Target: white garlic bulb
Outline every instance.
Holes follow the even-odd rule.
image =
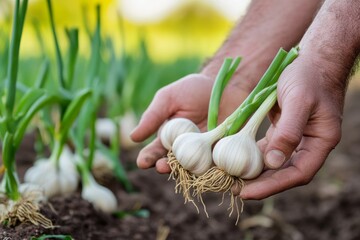
[[[246,132],[242,132],[241,134],[237,134],[223,138],[216,144],[213,150],[213,160],[215,164],[219,168],[223,170],[229,174],[233,176],[239,177],[243,179],[251,179],[257,177],[261,172],[263,168],[263,157],[261,152],[256,143],[255,139]]]
[[[93,204],[95,208],[100,210],[106,213],[111,213],[117,210],[117,201],[115,196],[109,189],[98,184],[95,180],[91,175],[90,176],[89,174],[87,183],[85,183],[81,194],[82,198],[88,201]]]
[[[62,194],[68,194],[72,193],[76,191],[78,185],[79,177],[75,164],[73,160],[73,155],[70,150],[65,146],[59,158],[59,166],[57,167],[55,162],[51,160],[47,159],[43,159],[39,160],[30,168],[26,171],[24,178],[25,182],[36,184],[43,188],[46,196],[49,197]]]
[[[176,158],[179,162],[181,166],[185,169],[198,176],[204,174],[212,165],[212,154],[211,152],[213,143],[219,139],[224,133],[224,128],[220,127],[208,132],[202,133],[185,133],[176,138],[173,144],[172,150]]]
[[[118,134],[120,139],[121,145],[122,147],[126,149],[130,149],[138,145],[139,144],[131,140],[130,136],[131,130],[135,128],[137,123],[137,119],[135,113],[130,111],[128,111],[120,118],[119,119],[119,123],[120,129],[117,129],[117,127],[113,119],[107,118],[100,118],[96,120],[95,127],[96,133],[101,139],[108,140],[112,138],[115,134]]]
[[[200,129],[196,126],[197,125],[188,119],[184,118],[174,118],[165,123],[165,125],[161,128],[160,133],[160,139],[163,146],[168,150],[170,150],[176,138],[182,134],[192,132],[200,133]]]
[[[36,184],[28,183],[24,183],[19,185],[19,191],[23,199],[25,199],[38,203],[47,201],[47,197],[45,196],[44,189],[38,185]]]
[[[95,149],[93,161],[91,168],[92,171],[96,179],[97,178],[103,178],[107,176],[113,176],[114,172],[114,165],[112,161],[105,155],[100,151]],[[84,152],[84,154],[87,158],[89,155],[89,149],[85,149]],[[76,159],[77,158],[80,156],[76,155]]]

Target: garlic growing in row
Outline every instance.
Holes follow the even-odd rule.
[[[262,154],[255,140],[256,134],[260,125],[268,112],[272,107],[276,100],[276,91],[273,91],[254,114],[250,119],[243,129],[236,134],[221,139],[215,146],[213,150],[213,159],[216,166],[232,176],[239,177],[243,179],[252,179],[256,177],[261,173],[264,164]]]
[[[83,181],[83,187],[81,195],[83,199],[87,200],[88,201],[93,204],[95,208],[100,210],[106,213],[111,213],[117,210],[117,201],[115,195],[108,189],[98,184],[93,177],[89,174],[86,179],[86,182]]]
[[[54,159],[43,159],[39,160],[30,168],[26,171],[24,178],[25,182],[36,184],[43,188],[46,196],[51,197],[57,195],[69,194],[74,192],[77,188],[79,180],[79,176],[73,159],[73,155],[68,147],[64,147],[59,159],[58,167]]]
[[[160,133],[160,139],[163,146],[169,151],[172,147],[173,143],[177,137],[184,133],[194,132],[199,134],[200,130],[196,125],[196,124],[189,120],[185,118],[175,118],[170,120],[161,128]]]

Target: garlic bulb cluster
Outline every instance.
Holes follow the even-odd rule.
[[[59,163],[56,167],[56,162],[48,159],[43,159],[39,160],[30,168],[26,171],[24,178],[25,182],[36,184],[43,188],[44,192],[47,197],[51,197],[56,195],[73,193],[77,188],[79,180],[79,176],[73,159],[73,155],[68,147],[64,147],[59,159]]]
[[[199,133],[200,129],[196,126],[197,125],[188,119],[184,118],[175,118],[170,120],[161,128],[160,133],[160,138],[162,145],[166,148],[164,149],[170,150],[176,138],[182,134],[192,132]]]
[[[106,213],[111,213],[117,210],[117,201],[115,195],[108,189],[98,184],[95,180],[90,174],[88,177],[88,181],[84,184],[81,195],[83,199],[84,199],[88,201],[93,204],[95,208],[100,210]]]

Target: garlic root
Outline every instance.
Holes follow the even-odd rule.
[[[217,167],[212,167],[204,174],[200,176],[191,184],[194,189],[194,195],[202,201],[202,194],[206,192],[223,192],[223,200],[225,195],[228,191],[230,194],[230,204],[228,210],[230,211],[229,216],[231,216],[235,208],[237,214],[237,219],[236,224],[238,223],[240,214],[243,210],[243,203],[241,198],[239,198],[241,202],[241,207],[240,211],[236,198],[240,193],[242,188],[243,188],[245,183],[241,178],[233,176],[227,173],[223,170]],[[221,205],[224,200],[219,204]]]
[[[45,228],[54,228],[54,226],[51,221],[51,220],[47,218],[42,214],[38,211],[40,210],[39,205],[30,200],[25,199],[21,199],[20,201],[15,202],[11,201],[11,200],[5,203],[6,207],[5,206],[7,212],[0,217],[0,222],[6,222],[8,226],[15,226],[19,222],[30,222],[37,226],[41,226]]]
[[[196,178],[196,176],[187,170],[183,168],[171,150],[170,149],[167,155],[168,159],[168,164],[171,170],[170,174],[169,179],[171,178],[176,181],[174,182],[176,183],[175,188],[175,193],[182,193],[183,197],[184,197],[185,201],[184,203],[191,202],[195,207],[199,214],[199,210],[192,197],[191,194],[190,190]]]

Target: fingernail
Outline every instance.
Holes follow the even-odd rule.
[[[265,161],[266,166],[272,169],[276,169],[282,166],[285,161],[285,154],[278,150],[271,150],[271,151],[267,153]]]

